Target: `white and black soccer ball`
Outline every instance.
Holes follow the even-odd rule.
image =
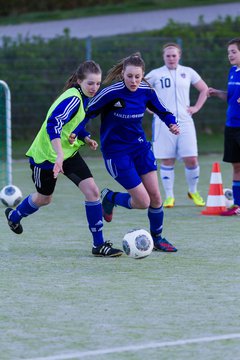
[[[146,230],[142,229],[135,229],[125,234],[123,240],[123,249],[126,254],[127,255],[135,259],[141,259],[146,257],[150,255],[153,249],[154,244],[153,241],[152,237]]]
[[[7,207],[15,207],[21,202],[22,198],[22,193],[20,189],[17,186],[13,185],[7,185],[1,190],[0,195],[1,202]]]
[[[232,189],[228,188],[224,188],[223,191],[223,192],[225,199],[225,204],[226,208],[230,208],[233,204],[234,203],[233,200],[233,194]]]

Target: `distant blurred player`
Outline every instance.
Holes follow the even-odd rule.
[[[227,114],[225,127],[224,140],[224,152],[223,161],[225,162],[232,163],[233,171],[233,179],[232,186],[234,205],[220,215],[229,216],[240,215],[240,38],[236,38],[229,41],[227,45],[228,57],[230,64],[233,65],[230,69],[228,79],[228,87],[227,91],[222,90],[218,90],[214,88],[209,88],[209,96],[215,96],[223,100],[228,102]]]
[[[185,166],[185,174],[188,187],[188,197],[193,200],[194,204],[198,206],[203,206],[206,204],[197,190],[197,184],[199,179],[200,171],[198,160],[198,154],[196,132],[192,116],[201,109],[207,98],[208,87],[196,71],[189,67],[183,66],[179,64],[181,56],[181,49],[179,45],[174,43],[168,43],[163,46],[163,57],[165,65],[152,71],[146,75],[146,78],[156,91],[159,97],[176,117],[179,123],[180,129],[180,135],[177,137],[170,133],[156,114],[153,115],[153,148],[154,154],[157,159],[161,159],[160,174],[161,179],[166,196],[163,206],[167,208],[173,208],[175,203],[174,188],[174,170],[175,160],[179,158],[183,159]],[[192,85],[199,91],[199,95],[195,105],[190,106],[190,86]]]

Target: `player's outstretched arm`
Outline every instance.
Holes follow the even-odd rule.
[[[227,91],[215,89],[215,88],[210,87],[208,90],[208,96],[210,97],[214,96],[220,98],[222,100],[226,101],[227,99]]]

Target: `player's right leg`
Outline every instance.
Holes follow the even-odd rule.
[[[105,187],[101,192],[102,206],[103,210],[103,214],[105,221],[110,222],[112,221],[114,207],[119,206],[126,207],[124,208],[130,209],[134,208],[135,209],[144,209],[148,208],[149,198],[142,184],[139,184],[138,186],[130,190],[126,193],[119,192],[115,192]]]
[[[85,197],[85,207],[86,215],[88,223],[88,227],[91,233],[92,237],[92,254],[95,256],[113,257],[117,257],[122,255],[123,251],[112,246],[113,244],[109,241],[104,241],[103,228],[103,224],[102,203],[101,205],[99,190],[95,182],[90,170],[88,166],[84,160],[78,152],[74,156],[66,160],[63,165],[64,174],[75,184],[76,184]]]
[[[174,190],[175,172],[174,167],[176,155],[178,140],[179,136],[172,134],[162,121],[157,119],[154,126],[153,147],[153,151],[156,159],[160,159],[161,163],[159,172],[161,180],[165,194],[165,200],[162,206],[166,208],[171,208],[175,206]]]

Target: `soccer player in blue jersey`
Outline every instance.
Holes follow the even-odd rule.
[[[99,94],[89,102],[86,112],[86,118],[74,132],[78,137],[85,138],[90,134],[83,127],[89,120],[101,113],[101,127],[100,131],[101,149],[107,170],[112,177],[128,191],[126,192],[115,192],[109,189],[104,189],[101,193],[104,218],[108,222],[112,221],[113,206],[121,206],[130,209],[148,209],[148,216],[150,224],[150,231],[154,241],[154,249],[169,252],[174,252],[178,250],[162,236],[164,214],[157,176],[157,164],[151,148],[151,143],[147,141],[142,125],[144,114],[147,107],[159,116],[173,134],[179,135],[179,127],[173,114],[165,108],[158,98],[155,91],[144,79],[145,64],[140,54],[136,53],[122,60],[109,71],[104,83],[117,82],[101,90]]]
[[[94,180],[90,170],[78,151],[83,142],[80,140],[75,141],[73,145],[69,143],[69,135],[81,122],[85,117],[85,109],[89,101],[98,91],[101,83],[102,72],[100,66],[93,61],[86,61],[81,64],[65,84],[64,92],[56,99],[49,109],[41,128],[26,154],[29,158],[30,165],[32,172],[32,178],[36,188],[36,192],[28,196],[17,206],[16,210],[8,207],[5,212],[10,229],[17,234],[21,234],[23,230],[21,223],[22,218],[30,215],[38,211],[40,207],[47,205],[51,202],[57,179],[59,173],[63,173],[67,177],[74,183],[85,196],[85,209],[90,231],[93,238],[92,254],[96,256],[101,256],[114,257],[122,255],[122,250],[116,249],[112,247],[112,243],[108,241],[104,241],[102,229],[103,228],[102,209],[99,190]],[[89,138],[85,142],[95,151],[97,147],[97,143]]]
[[[218,90],[214,88],[209,88],[209,96],[215,96],[223,100],[228,102],[228,104],[226,120],[224,136],[224,152],[223,161],[225,162],[232,163],[233,171],[233,177],[232,186],[234,205],[222,213],[223,216],[229,216],[240,215],[240,38],[234,38],[228,42],[227,47],[229,61],[232,66],[230,69],[228,79],[228,87],[227,91],[222,90]]]

